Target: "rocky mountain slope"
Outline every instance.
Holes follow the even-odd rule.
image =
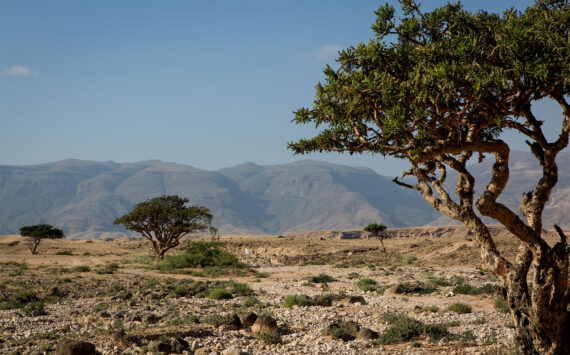
[[[427,223],[436,216],[416,195],[396,186],[386,178],[369,169],[343,167],[332,164],[310,161],[267,167],[245,164],[215,172],[198,169],[185,165],[152,161],[122,164],[111,162],[67,161],[31,166],[0,166],[0,234],[17,233],[19,227],[29,224],[49,223],[64,229],[67,235],[78,238],[119,236],[126,231],[112,225],[114,219],[129,211],[134,204],[156,196],[173,194],[188,197],[192,203],[209,207],[215,215],[214,224],[224,233],[275,234],[320,229],[341,229],[360,228],[371,221],[378,221],[393,226],[404,226]]]
[[[370,169],[349,167],[308,160],[283,165],[265,166],[247,163],[217,171],[207,171],[180,164],[151,161],[132,163],[97,162],[74,160],[68,160],[53,163],[30,166],[0,166],[0,234],[14,234],[24,224],[49,223],[64,229],[67,235],[77,238],[87,238],[126,235],[125,230],[112,224],[114,219],[128,212],[134,204],[156,196],[173,194],[188,197],[192,203],[209,207],[215,215],[214,223],[223,233],[244,234],[276,234],[295,233],[319,230],[337,230],[358,229],[373,221],[384,223],[392,228],[413,226],[449,224],[453,222],[430,209],[416,192],[396,186],[387,178]],[[511,155],[511,178],[500,200],[515,210],[522,193],[530,190],[541,174],[540,168],[529,154],[514,151]],[[566,152],[559,156],[559,182],[545,211],[545,229],[554,223],[570,227],[570,153]],[[478,193],[489,179],[493,159],[489,157],[483,163],[470,167],[476,179]],[[453,177],[448,184],[453,192]]]

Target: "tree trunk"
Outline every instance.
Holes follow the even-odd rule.
[[[570,354],[570,315],[568,311],[568,274],[567,270],[568,262],[568,257],[560,264],[552,261],[551,254],[544,257],[537,257],[525,246],[521,246],[517,261],[517,266],[512,269],[505,281],[505,288],[507,299],[515,323],[515,342],[519,350],[524,354],[548,354],[553,355]],[[532,291],[528,289],[527,278],[529,267],[534,271]]]

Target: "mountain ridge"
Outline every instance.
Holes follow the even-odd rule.
[[[129,232],[112,224],[113,220],[128,212],[134,204],[156,196],[174,194],[190,198],[191,204],[205,205],[214,213],[214,224],[223,234],[274,234],[297,233],[318,230],[339,230],[358,229],[371,222],[385,223],[390,227],[408,227],[439,224],[449,224],[454,222],[429,208],[417,192],[395,185],[391,179],[365,167],[351,167],[311,160],[304,160],[291,163],[265,166],[247,162],[215,171],[209,171],[182,164],[152,160],[131,163],[101,162],[70,159],[55,162],[25,166],[0,165],[0,234],[15,234],[22,225],[49,223],[64,229],[67,235],[77,238],[133,235]],[[500,200],[514,209],[522,193],[531,189],[529,182],[536,183],[541,170],[528,153],[512,152],[511,157],[511,178]],[[545,226],[554,223],[570,226],[570,217],[567,212],[570,207],[570,153],[564,151],[559,157],[560,179],[545,210]],[[482,181],[488,181],[493,159],[486,159],[483,163],[472,166],[477,184],[476,191],[482,191]],[[447,185],[453,192],[453,181]]]

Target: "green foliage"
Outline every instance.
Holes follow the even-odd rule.
[[[317,276],[315,276],[311,278],[311,282],[316,283],[325,283],[337,281],[335,278],[327,274],[322,273]]]
[[[375,235],[379,234],[381,232],[385,231],[387,228],[388,227],[382,224],[372,223],[364,227],[363,230],[371,233]]]
[[[103,302],[96,304],[93,308],[93,312],[97,313],[99,312],[108,310],[111,307],[109,303]]]
[[[502,297],[498,295],[495,297],[494,304],[494,308],[498,311],[502,313],[508,313],[510,310],[509,306],[505,299]]]
[[[116,263],[107,263],[102,265],[101,265],[94,271],[98,274],[112,274],[117,270],[119,269],[119,265]]]
[[[254,294],[254,292],[249,285],[241,283],[235,283],[235,285],[230,289],[230,293],[233,295],[238,296],[248,296]]]
[[[114,221],[115,226],[121,224],[125,228],[139,233],[144,237],[152,242],[156,255],[162,259],[167,251],[179,245],[180,239],[188,234],[206,231],[210,231],[212,235],[217,234],[217,230],[211,226],[213,216],[206,207],[198,206],[193,206],[187,207],[184,205],[190,201],[186,198],[182,198],[174,195],[175,196],[165,196],[153,198],[137,204],[130,213],[119,218]]]
[[[415,263],[418,259],[415,255],[411,254],[410,254],[403,256],[402,262],[406,264],[411,264]]]
[[[268,344],[280,344],[282,341],[281,335],[277,332],[273,332],[269,333],[265,332],[261,332],[256,335],[257,339],[261,340]]]
[[[54,227],[48,224],[41,224],[37,225],[25,226],[20,228],[20,235],[27,238],[27,245],[33,255],[37,253],[37,249],[42,239],[60,239],[65,237],[63,230]]]
[[[470,307],[469,305],[462,303],[454,303],[452,304],[446,308],[446,311],[453,312],[460,314],[462,314],[471,313],[472,311],[471,305]]]
[[[289,295],[283,300],[283,305],[285,308],[289,308],[295,305],[302,307],[311,306],[313,303],[310,297],[306,295]]]
[[[260,302],[257,298],[248,296],[249,297],[244,297],[242,301],[242,306],[245,307],[252,307],[256,305]]]
[[[224,289],[211,289],[208,295],[208,298],[216,300],[225,299],[229,299],[233,298],[233,296],[231,292]]]
[[[82,272],[87,272],[91,271],[91,268],[89,266],[83,265],[77,265],[79,266],[72,267],[70,271],[75,272],[84,273]]]
[[[39,300],[27,303],[22,307],[22,309],[25,315],[30,316],[39,316],[47,314],[45,310],[45,305],[43,301]]]
[[[226,313],[228,314],[209,316],[202,319],[202,323],[209,324],[211,324],[217,327],[221,326],[222,325],[226,325],[239,324],[239,316],[235,313]]]
[[[190,268],[203,268],[207,267],[228,268],[246,268],[244,264],[240,263],[236,256],[222,249],[222,244],[218,242],[188,241],[188,244],[183,253],[173,256],[167,256],[161,263],[159,267],[162,272],[171,272],[179,269]]]
[[[368,291],[372,291],[376,290],[377,282],[374,280],[369,278],[366,278],[359,280],[356,285],[358,287],[362,290],[366,292]]]
[[[453,292],[456,294],[480,295],[483,294],[491,294],[495,292],[494,290],[494,286],[490,284],[486,284],[483,286],[479,287],[475,287],[471,285],[467,284],[462,284],[455,287],[454,286]]]
[[[389,314],[391,313],[382,315],[381,319],[390,325],[390,326],[385,332],[380,335],[378,340],[374,341],[375,344],[390,344],[409,341],[416,337],[422,336],[426,336],[433,342],[437,341],[449,335],[446,326],[434,324],[425,324],[405,315],[399,314]]]
[[[67,251],[60,251],[56,252],[56,255],[64,255],[69,256],[73,255],[71,251],[65,250]]]

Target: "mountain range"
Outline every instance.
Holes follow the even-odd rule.
[[[63,229],[67,236],[74,238],[115,237],[133,234],[113,224],[114,219],[130,211],[134,204],[157,196],[174,194],[189,198],[191,204],[209,207],[214,215],[214,224],[223,234],[280,234],[321,230],[358,229],[371,222],[383,223],[391,227],[419,226],[429,224],[446,224],[451,222],[425,204],[417,192],[397,186],[387,177],[378,174],[371,169],[350,167],[309,160],[274,166],[260,166],[253,163],[246,163],[216,171],[208,171],[185,165],[153,160],[133,163],[97,162],[77,160],[67,160],[52,163],[28,166],[0,166],[0,234],[16,234],[21,226],[40,223],[48,223]],[[560,177],[559,182],[545,211],[545,227],[554,222],[564,225],[570,225],[569,209],[570,205],[570,153],[562,153],[559,158]],[[516,204],[522,193],[530,189],[529,181],[536,182],[540,169],[528,153],[514,152],[511,161],[511,178],[502,201],[511,206]],[[477,182],[489,177],[492,160],[478,165],[475,173]]]

